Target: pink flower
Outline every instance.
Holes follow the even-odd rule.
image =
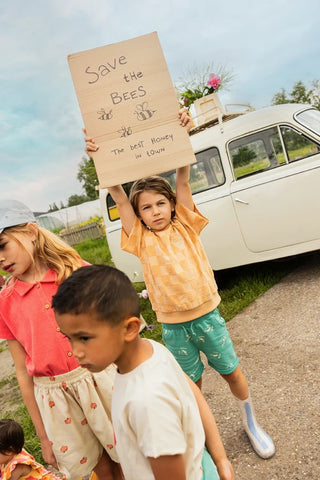
[[[207,83],[207,85],[211,87],[215,90],[217,89],[221,82],[221,81],[220,77],[215,75],[216,74],[211,74],[209,79]]]
[[[140,294],[142,298],[147,299],[148,297],[148,293],[146,289],[142,290]]]

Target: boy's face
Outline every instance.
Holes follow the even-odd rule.
[[[121,357],[125,344],[125,336],[126,330],[123,322],[116,326],[112,326],[108,323],[98,319],[95,313],[84,313],[76,315],[69,313],[64,314],[56,314],[56,319],[62,333],[68,337],[72,346],[73,354],[81,366],[92,372],[97,372],[101,371],[113,363],[121,363]]]
[[[174,211],[174,207],[173,203],[169,200],[162,194],[152,191],[147,190],[140,193],[138,201],[138,208],[140,220],[141,218],[147,227],[154,231],[159,231],[163,230],[170,224],[172,211]]]

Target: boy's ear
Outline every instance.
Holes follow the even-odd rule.
[[[130,317],[125,320],[125,329],[126,327],[125,339],[128,343],[129,342],[135,339],[139,333],[140,327],[140,323],[141,323],[139,318],[132,316],[134,317]]]

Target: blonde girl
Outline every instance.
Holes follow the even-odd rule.
[[[197,209],[194,203],[189,182],[190,166],[176,169],[176,193],[163,177],[153,176],[134,182],[129,199],[121,185],[115,186],[108,189],[118,209],[122,225],[121,242],[122,249],[137,256],[141,262],[145,281],[152,306],[157,316],[157,320],[162,323],[164,343],[173,354],[186,374],[201,388],[203,370],[204,366],[200,355],[201,350],[206,356],[209,364],[227,381],[231,391],[238,401],[245,430],[256,453],[263,458],[270,458],[276,450],[271,439],[256,421],[247,382],[239,366],[239,362],[224,321],[217,308],[220,302],[220,298],[212,270],[205,253],[199,236],[208,221]],[[86,137],[86,150],[88,154],[98,149],[93,139]],[[190,129],[190,122],[186,112],[180,111],[180,123]]]
[[[0,268],[10,275],[0,294],[0,338],[7,339],[10,351],[14,361],[18,381],[23,398],[40,440],[44,460],[65,474],[67,478],[74,479],[90,474],[93,469],[100,480],[114,480],[122,478],[115,451],[113,432],[110,416],[111,394],[115,370],[113,366],[98,374],[93,374],[81,368],[74,357],[68,340],[60,332],[51,307],[51,299],[56,292],[59,284],[74,271],[85,264],[76,251],[64,243],[55,235],[37,225],[33,214],[22,202],[5,199],[0,201]]]

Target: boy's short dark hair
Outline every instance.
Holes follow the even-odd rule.
[[[127,318],[134,316],[139,318],[140,314],[140,304],[138,296],[133,285],[127,276],[122,272],[116,268],[104,265],[91,265],[80,268],[72,273],[67,279],[62,282],[52,300],[52,306],[57,314],[63,314],[70,313],[76,315],[91,312],[96,314],[101,321],[107,321],[115,325]]]
[[[0,453],[5,454],[11,452],[15,454],[19,454],[23,448],[24,442],[24,433],[22,427],[18,423],[11,419],[0,419]]]

